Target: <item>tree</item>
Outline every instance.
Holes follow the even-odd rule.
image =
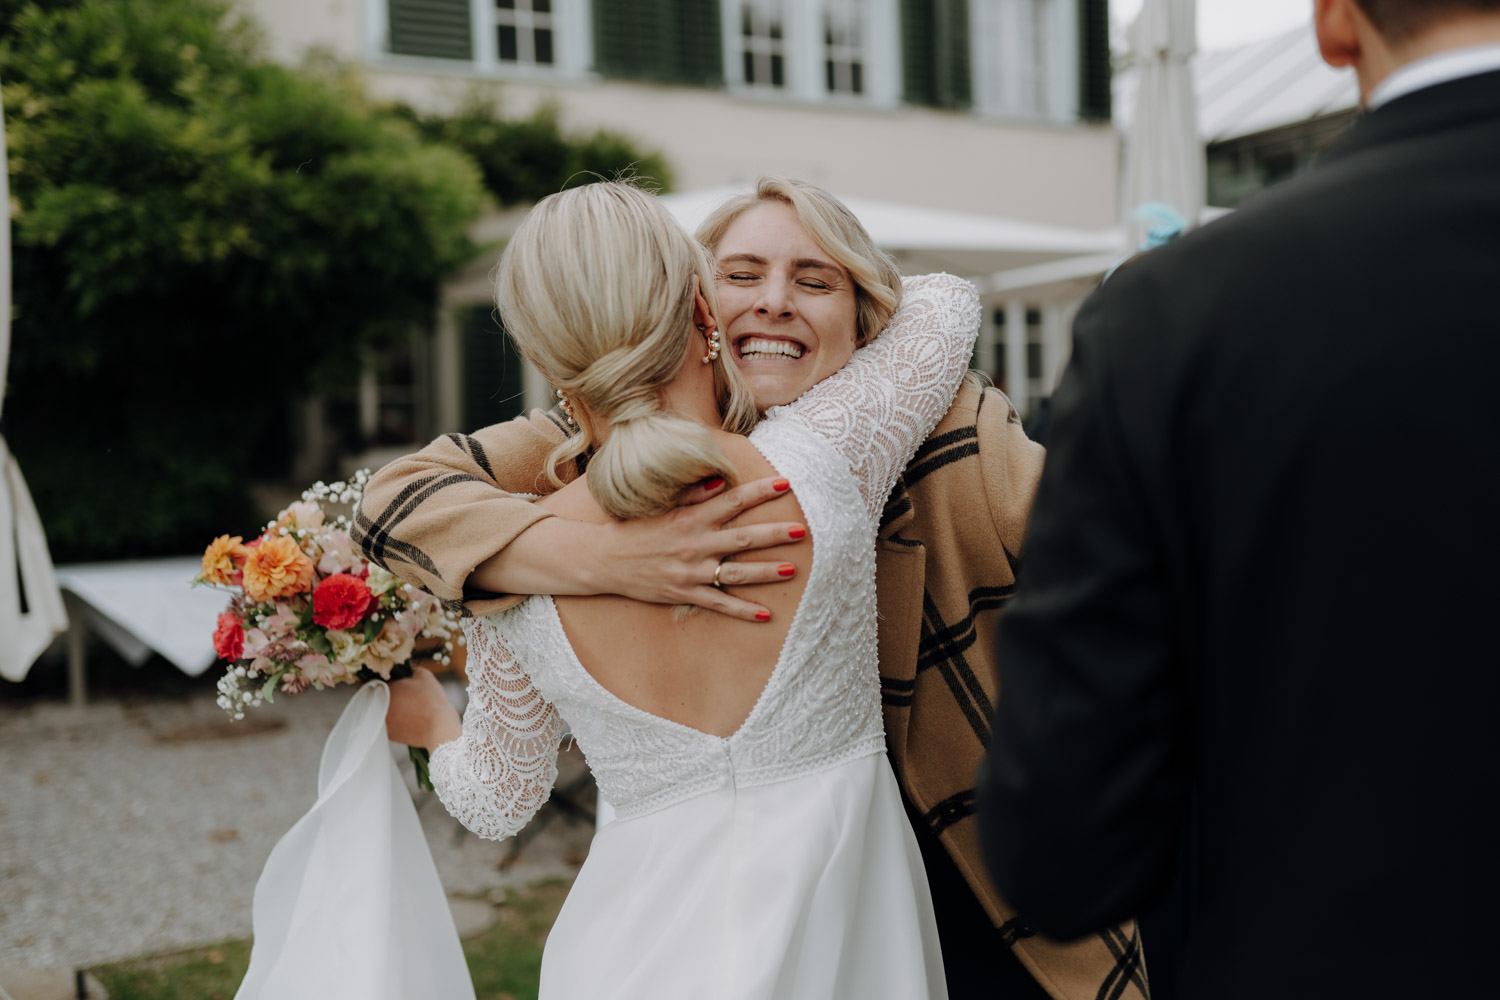
[[[501,205],[533,202],[561,189],[606,178],[628,175],[651,181],[659,191],[671,190],[672,174],[661,154],[641,152],[625,135],[603,128],[584,135],[568,135],[561,129],[559,107],[547,102],[525,118],[508,119],[499,114],[499,94],[492,89],[474,88],[453,114],[423,114],[405,105],[394,106],[393,113],[412,123],[423,135],[465,151],[480,165],[486,186]]]
[[[224,0],[0,0],[0,72],[7,112],[14,222],[15,307],[6,435],[26,471],[59,561],[191,551],[222,530],[254,527],[246,487],[251,476],[284,476],[294,428],[293,405],[305,392],[354,380],[359,345],[399,337],[430,317],[437,281],[474,252],[465,231],[485,203],[480,172],[468,155],[422,136],[411,123],[373,107],[349,80],[301,74],[260,59],[255,35]]]

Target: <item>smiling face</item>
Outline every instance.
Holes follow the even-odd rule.
[[[766,200],[736,217],[716,246],[718,301],[725,345],[762,408],[789,403],[849,361],[856,346],[856,286],[847,272],[811,238],[789,205]]]

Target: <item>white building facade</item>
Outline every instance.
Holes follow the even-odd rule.
[[[762,173],[801,177],[839,194],[1086,229],[1115,225],[1119,143],[1111,123],[1107,0],[253,0],[239,0],[240,8],[261,24],[274,57],[291,64],[318,50],[362,67],[373,95],[437,111],[452,107],[478,82],[494,82],[507,115],[525,115],[546,101],[557,105],[565,129],[610,128],[665,156],[682,191],[751,182]],[[409,421],[418,437],[461,429],[544,399],[535,378],[515,378],[512,361],[468,348],[466,338],[481,335],[473,311],[488,308],[487,260],[446,288],[432,351],[412,364],[418,378],[436,387]],[[1065,349],[1069,301],[1022,301],[990,297],[978,363],[1012,391],[1024,410],[1031,396],[1045,394]],[[467,368],[499,362],[508,367],[502,405],[472,406],[455,386],[474,378]],[[366,387],[359,404],[362,426],[379,425],[383,388]]]

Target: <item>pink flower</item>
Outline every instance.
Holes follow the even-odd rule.
[[[277,515],[276,523],[280,527],[296,527],[310,531],[321,527],[324,522],[324,515],[320,506],[315,501],[300,501],[291,504]]]
[[[253,658],[258,657],[271,645],[271,638],[261,629],[253,628],[244,632],[243,639],[243,650],[242,655],[247,655]]]
[[[268,634],[283,637],[294,633],[299,623],[299,616],[292,611],[290,604],[279,602],[275,605],[276,613],[264,619],[262,626]]]
[[[231,612],[226,611],[219,614],[213,638],[214,648],[219,657],[227,661],[233,662],[243,656],[245,633],[238,620]]]
[[[342,530],[332,530],[318,539],[321,550],[321,556],[317,567],[320,573],[327,575],[346,573],[361,575],[367,571],[366,563],[355,551],[351,540],[347,532]]]
[[[410,659],[414,645],[414,635],[393,619],[387,619],[384,624],[380,633],[364,648],[364,664],[385,680],[389,680],[393,667]]]
[[[377,602],[366,583],[358,577],[343,572],[326,577],[313,592],[313,622],[327,629],[348,630],[361,622]]]
[[[332,685],[349,678],[349,672],[345,665],[322,654],[310,653],[299,658],[297,662],[297,667],[305,681],[321,688],[326,685]]]
[[[283,674],[280,683],[280,687],[283,692],[290,694],[300,694],[310,686],[310,682],[307,678],[289,670],[287,673]]]

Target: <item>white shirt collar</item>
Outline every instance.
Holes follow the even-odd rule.
[[[1372,111],[1383,104],[1421,89],[1473,75],[1500,69],[1500,44],[1488,44],[1448,50],[1414,61],[1395,70],[1371,92],[1366,108]]]

